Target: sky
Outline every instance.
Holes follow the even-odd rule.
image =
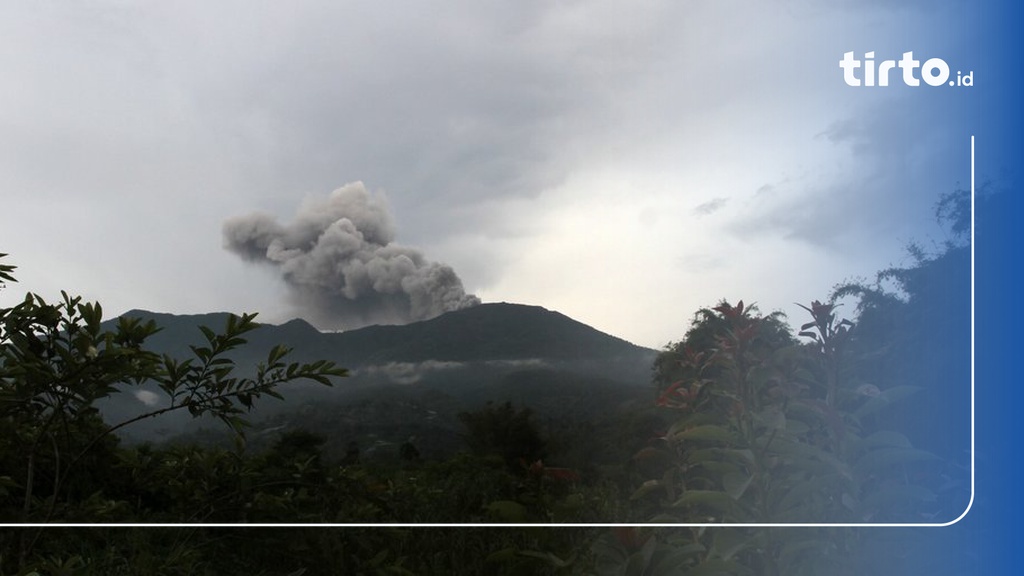
[[[969,186],[970,121],[978,104],[968,87],[848,87],[838,64],[846,51],[896,59],[910,49],[920,58],[942,57],[954,71],[971,69],[972,15],[968,2],[657,1],[461,2],[44,2],[5,4],[0,22],[0,247],[20,280],[0,292],[0,306],[14,305],[29,290],[56,301],[62,289],[102,303],[108,316],[136,308],[175,313],[260,312],[260,320],[277,323],[300,315],[325,330],[416,320],[477,302],[513,302],[543,306],[640,345],[658,348],[682,337],[696,309],[725,300],[756,302],[762,311],[783,310],[796,325],[805,321],[795,303],[827,298],[834,284],[912,262],[904,248],[909,241],[936,248],[947,238],[932,216],[937,195]],[[1000,166],[987,166],[980,177],[998,177]]]

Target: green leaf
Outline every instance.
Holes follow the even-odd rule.
[[[731,528],[718,530],[714,534],[714,538],[711,551],[714,556],[722,560],[727,561],[731,560],[734,556],[743,550],[752,546],[755,544],[755,536],[750,535],[739,529]]]
[[[682,555],[690,555],[699,554],[707,551],[707,548],[703,545],[694,541],[693,543],[689,543],[682,546],[676,550],[676,553]]]
[[[738,501],[743,495],[753,480],[753,476],[747,474],[731,473],[723,476],[723,486],[726,492],[729,496]]]
[[[750,569],[743,566],[734,561],[718,560],[707,560],[691,570],[686,572],[686,576],[743,576],[754,573]]]
[[[940,458],[929,452],[912,448],[881,448],[869,452],[860,458],[855,465],[856,470],[861,474],[866,476],[872,472],[884,470],[901,465],[913,463],[935,461]]]
[[[507,563],[515,561],[517,556],[515,547],[507,547],[489,554],[485,559],[485,563]]]
[[[786,433],[792,436],[800,436],[810,431],[810,426],[803,422],[794,418],[787,418],[786,423]]]
[[[791,566],[806,553],[816,555],[820,555],[829,543],[823,539],[803,537],[805,538],[785,543],[782,547],[779,553],[779,560],[781,565],[786,566]]]
[[[292,350],[284,345],[277,345],[272,349],[268,355],[267,364],[269,366],[274,366]]]
[[[654,538],[649,538],[640,550],[631,554],[622,573],[627,576],[644,576],[648,571],[649,566],[657,546],[657,540]]]
[[[221,419],[231,427],[236,432],[240,434],[243,433],[245,428],[252,426],[249,422],[238,416],[233,416],[226,414],[222,414]]]
[[[772,452],[799,462],[799,466],[804,467],[806,472],[816,471],[814,466],[815,462],[822,464],[820,472],[824,470],[830,470],[849,480],[852,476],[849,466],[843,461],[838,459],[835,455],[820,448],[806,443],[794,441],[783,437],[777,437],[771,444]],[[756,443],[760,448],[767,443],[767,438],[758,439]]]
[[[870,398],[859,408],[853,413],[856,418],[860,419],[874,414],[894,403],[898,402],[922,390],[919,386],[901,385],[884,390],[879,396]]]
[[[527,518],[526,508],[518,502],[507,500],[494,501],[487,505],[486,510],[494,517],[502,522],[519,523],[525,522]]]
[[[786,429],[787,419],[780,407],[776,406],[768,406],[762,410],[753,414],[755,421],[763,425],[769,430],[782,430]]]
[[[211,349],[207,347],[200,347],[193,345],[189,346],[193,354],[201,361],[206,362],[214,355]]]
[[[574,557],[570,557],[568,560],[564,560],[550,552],[543,552],[528,550],[518,551],[519,556],[532,558],[545,561],[547,563],[556,568],[566,568],[572,565]]]
[[[200,325],[199,329],[204,335],[208,343],[212,346],[214,345],[217,339],[217,335],[213,330],[206,326]]]
[[[745,472],[745,468],[741,465],[734,462],[706,460],[699,463],[699,471],[710,473],[715,478],[721,478],[728,474]]]
[[[651,493],[662,489],[661,481],[657,480],[647,480],[630,496],[630,500],[639,500]]]
[[[704,425],[684,430],[675,435],[677,439],[690,440],[701,440],[716,441],[728,443],[733,443],[737,440],[735,434],[727,428],[716,425]]]
[[[802,521],[817,520],[820,515],[820,510],[815,510],[815,506],[820,508],[820,503],[827,500],[829,494],[834,493],[836,488],[843,485],[843,481],[838,475],[815,475],[805,480],[794,482],[775,507],[780,517],[779,520],[798,520]]]
[[[716,449],[722,456],[732,461],[744,465],[748,465],[752,466],[756,463],[753,451],[749,449]]]
[[[908,438],[902,434],[894,431],[878,431],[863,439],[862,444],[869,449],[885,446],[889,447],[906,448],[912,448],[913,446]]]
[[[10,282],[17,282],[16,278],[11,274],[18,266],[4,264],[0,264],[0,280],[4,280]],[[0,253],[0,259],[9,255],[4,253]]]
[[[735,500],[728,494],[724,492],[712,490],[687,490],[683,494],[672,506],[677,507],[693,506],[707,508],[721,513],[726,514],[734,510],[735,506]]]
[[[707,549],[698,543],[691,543],[677,549],[663,550],[659,550],[651,560],[649,569],[644,575],[657,576],[673,576],[681,574],[685,567],[694,563],[695,557],[702,553]]]
[[[923,502],[935,502],[937,498],[934,492],[924,487],[915,485],[888,485],[865,494],[862,499],[863,507],[870,510],[885,510]]]
[[[670,427],[666,433],[666,437],[673,438],[681,432],[687,429],[706,424],[714,424],[722,422],[722,418],[711,414],[701,412],[697,412],[677,421]]]

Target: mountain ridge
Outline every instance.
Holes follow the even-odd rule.
[[[250,375],[274,346],[283,344],[291,349],[287,362],[331,361],[349,370],[349,376],[330,389],[306,382],[291,383],[282,392],[285,402],[264,402],[250,415],[258,420],[277,418],[291,427],[315,427],[334,438],[333,421],[351,421],[354,430],[375,430],[387,424],[395,426],[392,441],[401,441],[400,434],[419,425],[421,438],[458,429],[457,413],[492,402],[510,401],[552,415],[561,412],[586,421],[591,415],[603,414],[625,401],[649,396],[650,372],[657,352],[607,334],[565,315],[536,305],[486,303],[405,325],[368,326],[343,332],[321,332],[304,319],[292,319],[281,324],[262,324],[260,328],[244,335],[246,343],[228,353],[240,376]],[[228,312],[179,315],[134,309],[121,316],[152,320],[162,329],[147,340],[147,349],[181,359],[193,357],[190,347],[205,344],[200,325],[219,332],[226,323]],[[200,423],[193,423],[185,412],[144,420],[125,432],[137,441],[165,438],[195,431]],[[137,416],[148,409],[138,396],[129,394],[110,399],[101,410],[114,422]],[[390,415],[384,422],[370,421],[387,411],[416,409],[402,415],[399,427]],[[365,407],[382,402],[390,408],[383,412]],[[142,386],[159,395],[160,391],[148,383]],[[108,330],[116,325],[116,319],[106,321]]]
[[[401,325],[376,325],[340,332],[321,332],[304,319],[296,318],[280,324],[261,324],[261,329],[247,335],[251,343],[259,344],[272,339],[295,348],[303,357],[318,353],[333,356],[341,353],[353,367],[391,362],[422,362],[428,360],[462,362],[543,358],[562,361],[648,356],[657,352],[593,328],[566,315],[540,306],[502,302],[484,304],[449,312],[427,320]],[[223,326],[229,313],[221,312],[182,315],[133,309],[121,316],[155,320],[163,330],[152,338],[156,347],[190,336],[194,343],[200,324],[216,330]],[[334,359],[344,364],[346,360],[340,357]],[[188,350],[178,345],[180,351]]]

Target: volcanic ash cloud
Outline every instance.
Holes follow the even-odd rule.
[[[478,297],[465,293],[461,280],[450,266],[427,260],[419,250],[394,243],[395,227],[387,202],[382,196],[368,193],[362,182],[354,182],[335,190],[325,199],[315,199],[303,203],[292,221],[281,225],[273,215],[258,213],[228,219],[223,226],[225,247],[247,261],[269,264],[278,270],[291,291],[291,299],[301,315],[323,329],[349,329],[372,324],[404,323],[428,319],[443,313],[480,304]]]

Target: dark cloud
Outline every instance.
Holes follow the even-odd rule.
[[[843,154],[846,158],[833,176],[811,170],[798,177],[789,176],[763,186],[746,199],[741,216],[730,224],[730,229],[741,236],[780,235],[819,246],[850,249],[870,248],[875,243],[905,242],[930,233],[932,207],[939,196],[969,178],[969,138],[966,129],[958,139],[946,124],[938,124],[934,121],[950,103],[947,99],[936,97],[923,101],[919,98],[898,97],[858,109],[855,115],[835,122],[817,136],[819,142]]]
[[[290,289],[293,303],[304,317],[322,328],[349,329],[376,323],[402,323],[427,319],[445,312],[479,304],[479,298],[465,293],[462,282],[451,267],[427,260],[419,250],[396,244],[393,218],[382,195],[371,195],[359,181],[337,189],[325,199],[310,200],[303,204],[291,222],[281,225],[271,214],[259,213],[229,219],[222,225],[226,248],[248,261],[268,264],[277,269]]]
[[[716,197],[716,198],[700,204],[693,209],[693,214],[699,217],[711,215],[727,205],[728,199],[721,197]]]
[[[519,225],[493,211],[496,201],[533,198],[565,182],[590,147],[604,140],[600,137],[619,117],[617,96],[648,68],[655,41],[667,26],[658,6],[617,18],[596,18],[614,7],[585,7],[581,4],[457,2],[444,8],[405,4],[401,10],[370,7],[361,10],[335,3],[305,3],[302,10],[270,8],[242,18],[232,36],[205,35],[167,59],[176,76],[188,78],[193,97],[189,103],[206,124],[233,138],[230,144],[269,160],[258,167],[262,180],[255,185],[268,202],[283,190],[323,190],[357,176],[388,191],[398,213],[422,216],[402,222],[403,237],[418,245],[436,239],[439,226],[449,234],[477,230],[485,217],[489,235],[515,233]],[[264,39],[255,32],[266,27],[275,32]]]
[[[568,209],[583,219],[604,202],[583,182],[635,178],[646,183],[629,192],[647,237],[680,233],[652,249],[720,254],[724,245],[711,229],[734,225],[758,241],[781,235],[820,245],[852,231],[882,239],[899,219],[931,211],[905,207],[906,183],[884,175],[900,171],[899,157],[913,164],[951,129],[947,112],[964,107],[932,107],[929,118],[909,123],[884,109],[893,91],[852,91],[843,84],[837,62],[846,49],[898,54],[901,46],[977,66],[978,94],[985,84],[982,65],[923,39],[923,30],[949,30],[947,19],[932,17],[908,28],[905,11],[842,9],[801,0],[722,6],[716,3],[455,0],[449,3],[359,3],[299,0],[285,4],[185,1],[168,4],[105,3],[102,10],[25,2],[0,20],[0,64],[9,79],[0,95],[0,171],[13,195],[0,220],[12,254],[45,270],[46,291],[73,284],[104,298],[110,308],[157,307],[174,312],[243,308],[285,319],[288,300],[322,326],[404,321],[464,302],[459,277],[489,299],[528,296],[541,304],[569,281],[536,271],[536,262],[558,252],[572,224],[558,215]],[[325,192],[358,177],[389,193],[392,210],[356,216],[371,206],[348,206],[348,225],[304,208],[292,223],[285,220],[305,194]],[[613,234],[624,255],[592,250],[552,272],[583,286],[594,285],[581,271],[632,267],[644,235],[622,236],[617,226],[593,226],[586,233],[596,247]],[[632,292],[661,280],[642,275],[615,285],[622,335],[668,321],[665,313],[642,317],[650,298]],[[236,219],[230,228],[233,253],[209,254],[219,241],[223,215],[256,205],[273,213]],[[246,268],[236,256],[275,269],[291,295],[282,298],[279,282],[260,283],[260,270]],[[684,183],[671,210],[661,197],[661,183]],[[958,33],[939,36],[971,42],[973,27],[957,13]],[[730,200],[711,217],[693,218],[716,205],[695,206],[719,196]],[[807,148],[831,151],[813,159],[818,172],[805,177]],[[808,138],[839,117],[854,118],[813,142]],[[832,160],[853,156],[858,167],[850,178]],[[734,195],[766,181],[775,187],[771,193]],[[677,215],[698,221],[701,233],[680,229]],[[947,96],[936,91],[918,91],[917,103]],[[181,289],[181,269],[191,269],[188,288]],[[425,259],[424,253],[454,265],[458,271]],[[695,303],[680,297],[672,305],[687,308]],[[878,110],[856,106],[885,100]],[[608,314],[599,303],[590,314]]]

